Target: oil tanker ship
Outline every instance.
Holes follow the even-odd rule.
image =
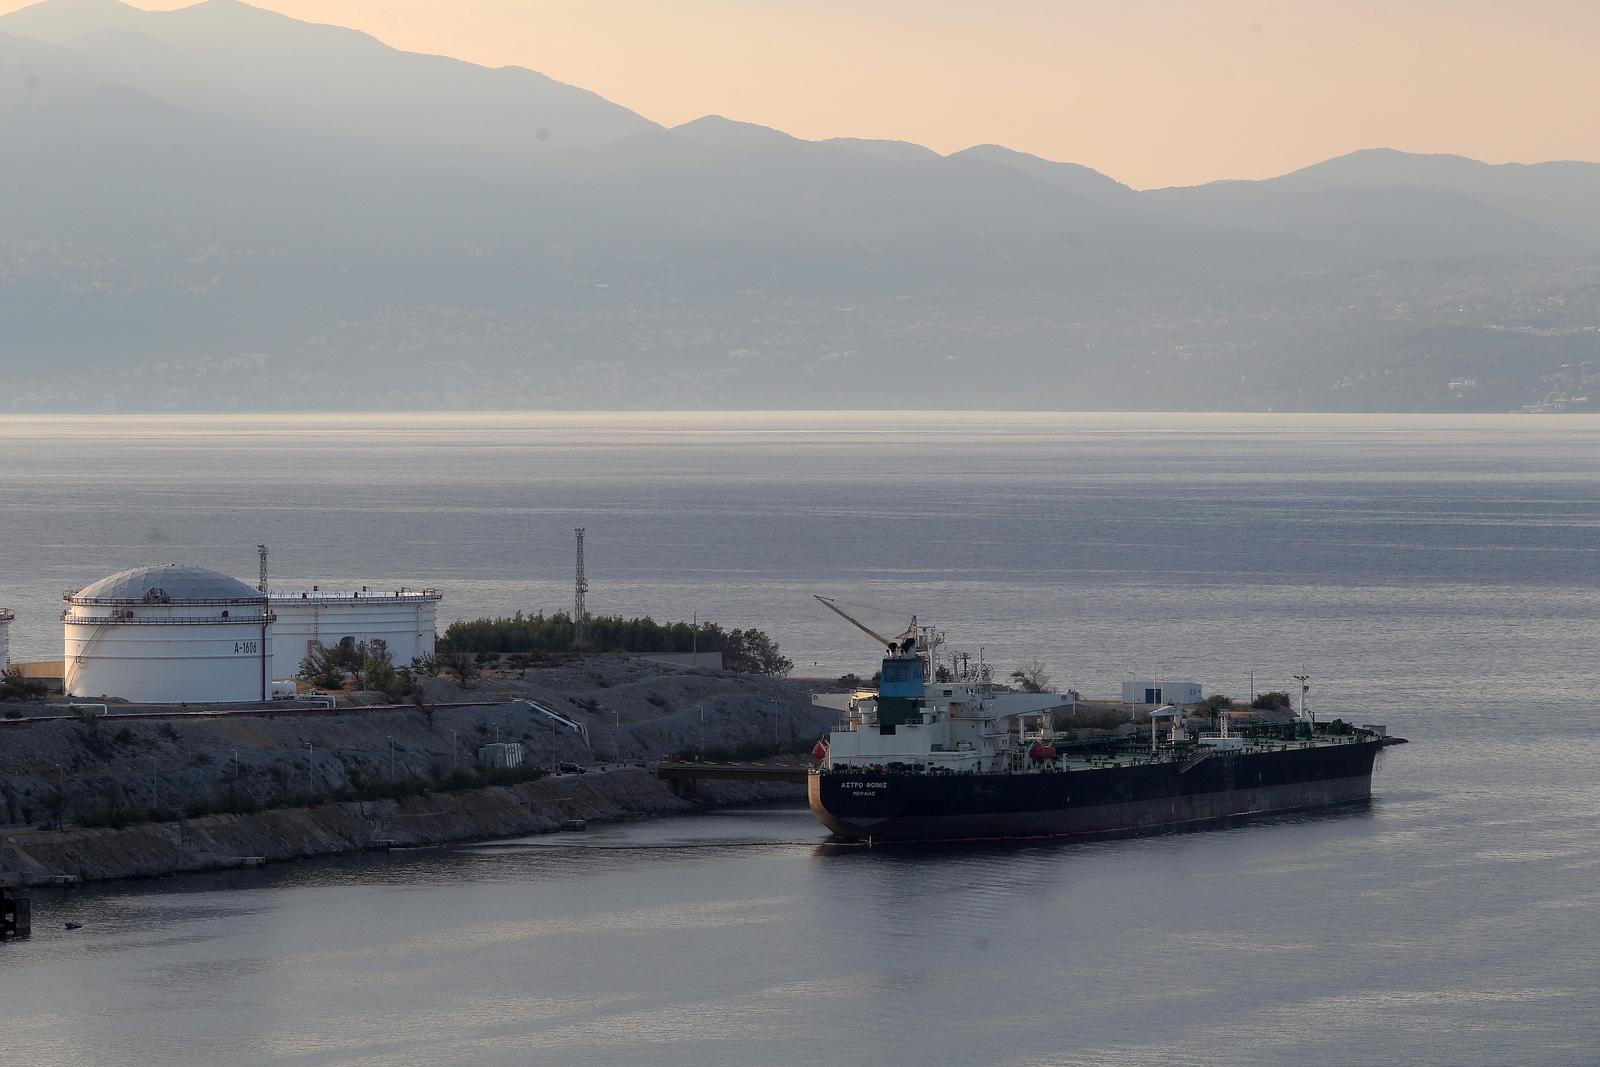
[[[1249,722],[1234,730],[1223,713],[1215,730],[1201,730],[1180,706],[1151,707],[1137,732],[1081,740],[1056,731],[1056,717],[1070,718],[1077,704],[1073,694],[1015,692],[995,683],[990,666],[963,656],[942,657],[943,634],[913,620],[910,628],[887,645],[877,689],[814,697],[816,703],[842,711],[844,721],[813,750],[819,764],[808,776],[809,807],[824,826],[843,839],[885,841],[1126,834],[1218,822],[1246,815],[1303,810],[1369,799],[1375,758],[1386,744],[1403,743],[1380,727],[1318,722],[1306,710],[1303,678],[1299,713],[1290,722]],[[867,628],[824,599],[826,605],[869,633]]]

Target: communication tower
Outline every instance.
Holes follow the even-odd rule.
[[[586,624],[587,620],[586,601],[586,594],[588,587],[584,564],[584,546],[585,528],[576,528],[576,556],[575,589],[573,619],[573,638],[575,647],[583,647],[586,643]]]

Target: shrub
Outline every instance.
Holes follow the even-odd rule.
[[[455,676],[459,685],[464,689],[471,689],[473,680],[479,675],[481,668],[472,654],[463,649],[451,648],[443,653],[440,658],[442,667]]]
[[[42,683],[23,678],[18,667],[7,667],[0,675],[0,702],[31,702],[41,700],[47,695],[47,687]]]
[[[316,687],[324,689],[341,689],[343,684],[345,654],[342,646],[327,647],[320,644],[314,644],[300,664],[299,673],[301,677],[309,681]]]
[[[1076,712],[1062,725],[1074,729],[1114,729],[1132,721],[1126,711],[1120,707],[1089,708],[1080,705]]]

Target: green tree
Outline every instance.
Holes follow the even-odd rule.
[[[425,717],[431,730],[434,726],[435,707],[427,702],[422,686],[414,684],[408,694],[411,702]]]
[[[787,675],[793,666],[792,661],[781,654],[778,644],[762,631],[753,629],[728,631],[722,650],[726,667],[733,671],[782,677]]]
[[[301,662],[299,672],[300,676],[319,688],[330,689],[342,688],[343,677],[338,648],[330,648],[319,643],[315,643],[309,648],[307,656]]]
[[[665,653],[721,652],[729,670],[783,676],[794,667],[770,636],[758,629],[726,630],[713,623],[658,622],[650,617],[594,616],[588,620],[586,650],[596,652]],[[573,653],[571,617],[565,613],[525,615],[519,611],[512,616],[452,622],[438,644],[441,661],[452,650],[486,654]]]
[[[369,691],[380,692],[393,696],[399,690],[399,677],[385,642],[380,639],[374,639],[366,644],[360,675],[360,683],[362,688]]]
[[[481,669],[473,654],[463,649],[452,647],[439,658],[444,669],[455,676],[462,689],[472,689],[472,684],[479,674]]]

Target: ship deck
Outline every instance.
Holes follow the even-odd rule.
[[[1245,738],[1241,748],[1222,749],[1190,742],[1175,746],[1165,742],[1155,750],[1130,738],[1109,739],[1100,743],[1091,742],[1066,745],[1054,761],[1042,767],[1023,765],[1021,773],[1072,773],[1151,765],[1178,764],[1186,769],[1223,752],[1230,752],[1236,755],[1251,755],[1313,749],[1324,749],[1367,742],[1374,739],[1360,732],[1347,735],[1319,735],[1313,738]],[[871,763],[837,763],[828,769],[835,773],[857,773],[867,766],[881,764],[881,757],[871,758]],[[908,771],[919,773],[921,768],[890,765],[886,769],[891,773]]]
[[[1237,754],[1256,754],[1329,747],[1359,743],[1366,739],[1358,735],[1295,740],[1271,739],[1247,740],[1242,748],[1227,750],[1214,749],[1208,746],[1186,745],[1179,747],[1164,745],[1152,753],[1148,748],[1130,745],[1097,753],[1081,753],[1069,752],[1056,762],[1059,771],[1080,771],[1187,761],[1225,751],[1232,751]]]

